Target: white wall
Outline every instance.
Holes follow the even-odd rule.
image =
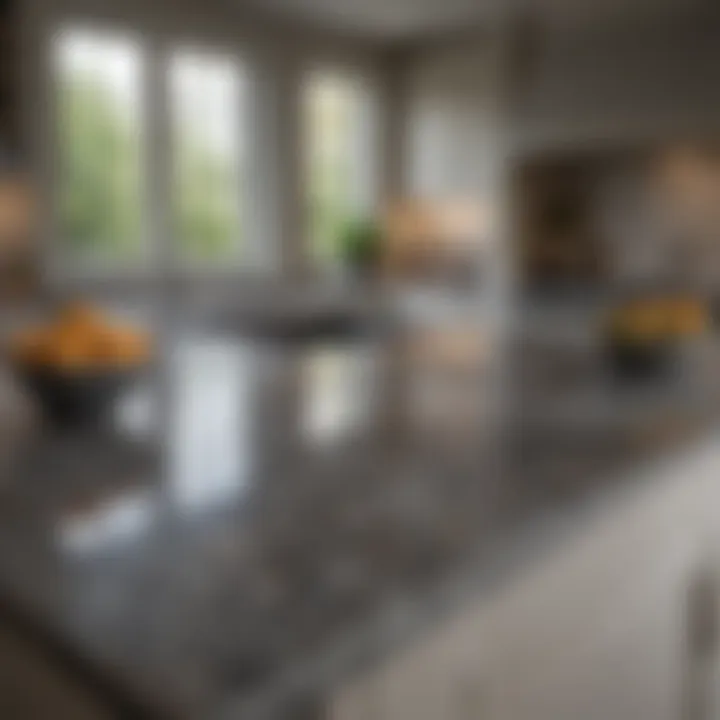
[[[487,42],[476,46],[444,49],[422,56],[414,66],[408,80],[406,186],[411,195],[435,197],[453,197],[485,193],[493,185],[500,149],[497,120],[498,66],[497,48]]]
[[[547,29],[541,36],[524,91],[518,99],[515,136],[521,146],[536,146],[594,141],[717,132],[720,127],[720,93],[718,86],[720,63],[720,17],[717,13],[691,14],[674,13],[623,23],[619,20],[580,27],[561,26]]]
[[[720,126],[720,12],[711,8],[705,12],[677,10],[636,18],[608,17],[601,20],[548,25],[536,29],[530,55],[517,78],[508,78],[508,54],[515,52],[511,27],[488,38],[480,35],[440,48],[434,45],[421,51],[412,73],[411,136],[409,184],[419,190],[449,189],[482,183],[481,168],[494,147],[487,132],[487,108],[498,102],[504,109],[499,129],[511,131],[512,143],[521,151],[607,140],[631,140],[661,137],[716,134]],[[506,79],[513,82],[512,106],[503,102]]]

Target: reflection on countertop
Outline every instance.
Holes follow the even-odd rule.
[[[556,366],[539,348],[516,350],[516,355],[535,358],[532,374],[516,364],[523,379],[503,398],[489,344],[467,330],[440,337],[366,333],[332,340],[261,341],[220,322],[189,323],[163,315],[158,365],[124,397],[109,428],[91,433],[32,430],[5,463],[0,510],[0,588],[31,607],[47,628],[93,661],[113,669],[195,717],[219,717],[231,707],[323,686],[322,667],[341,673],[339,647],[345,639],[342,662],[349,666],[380,651],[379,620],[399,607],[411,608],[452,578],[497,558],[501,542],[550,512],[566,512],[622,481],[635,461],[668,450],[710,426],[717,414],[718,389],[656,388],[631,396],[606,384],[591,353],[576,352],[565,390],[540,393],[542,361]],[[293,682],[298,666],[308,671]]]

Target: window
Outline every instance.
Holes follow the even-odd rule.
[[[173,162],[172,216],[178,258],[184,263],[201,264],[217,264],[239,256],[244,238],[245,223],[243,215],[244,123],[243,103],[245,83],[238,64],[232,58],[189,52],[178,52],[173,56],[170,71]]]
[[[366,219],[373,209],[373,177],[372,144],[373,124],[371,99],[364,84],[358,78],[335,73],[315,72],[308,78],[304,92],[308,190],[308,228],[310,251],[313,260],[322,265],[336,260],[339,236],[345,224],[356,219]]]
[[[153,53],[148,60],[159,65],[146,68],[143,47],[123,34],[72,29],[60,33],[54,45],[57,110],[56,116],[58,172],[55,182],[58,233],[62,242],[61,257],[65,268],[108,271],[147,265],[154,258],[165,264],[175,261],[181,266],[225,267],[240,258],[247,233],[243,200],[246,147],[246,81],[242,66],[234,57],[200,51],[176,50],[164,59]],[[168,187],[160,188],[159,196],[167,199],[167,207],[146,204],[147,158],[165,155],[150,144],[157,133],[145,133],[148,118],[161,118],[169,152]],[[161,69],[169,110],[164,114],[161,101],[144,91],[145,69]],[[145,210],[154,219],[170,217],[169,240],[146,233]],[[172,247],[171,257],[164,257],[166,246]]]
[[[134,265],[141,261],[147,249],[143,238],[142,185],[142,54],[136,43],[126,37],[78,31],[59,34],[55,47],[55,66],[57,70],[57,130],[58,136],[57,221],[63,256],[68,262],[102,266]]]
[[[249,155],[269,163],[249,145],[249,75],[239,58],[210,49],[171,48],[169,54],[153,52],[152,39],[145,35],[141,44],[128,34],[70,27],[54,37],[53,46],[57,114],[53,117],[57,160],[53,210],[63,270],[86,272],[149,268],[151,273],[174,264],[178,269],[235,268],[247,261],[252,229],[249,225]],[[374,102],[368,86],[359,76],[325,71],[308,74],[303,89],[304,150],[307,159],[305,181],[301,186],[308,204],[307,243],[314,261],[322,265],[336,261],[343,228],[350,222],[371,220],[374,207]],[[160,160],[162,172],[148,174]],[[165,229],[170,237],[158,236],[158,229]]]

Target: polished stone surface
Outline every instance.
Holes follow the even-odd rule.
[[[358,337],[257,339],[217,317],[189,323],[168,312],[139,310],[145,322],[158,324],[161,350],[156,367],[124,397],[107,429],[71,432],[32,427],[4,450],[0,526],[0,589],[33,609],[40,622],[87,657],[196,718],[230,717],[230,709],[286,691],[291,668],[318,667],[344,637],[352,647],[344,660],[366,654],[383,640],[361,630],[383,616],[424,598],[448,580],[491,559],[489,551],[548,512],[568,512],[621,481],[636,461],[666,451],[710,426],[719,405],[712,370],[652,388],[622,390],[605,378],[593,350],[534,345],[516,348],[507,392],[502,394],[486,348],[470,330],[403,336],[364,332]],[[330,680],[316,677],[318,692]]]

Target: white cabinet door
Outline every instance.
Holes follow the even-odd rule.
[[[720,497],[720,455],[699,453],[660,471],[651,483],[637,486],[576,529],[548,558],[460,612],[384,665],[339,691],[331,704],[333,720],[614,720],[679,720],[684,657],[685,596],[693,572],[706,550],[712,552]]]

